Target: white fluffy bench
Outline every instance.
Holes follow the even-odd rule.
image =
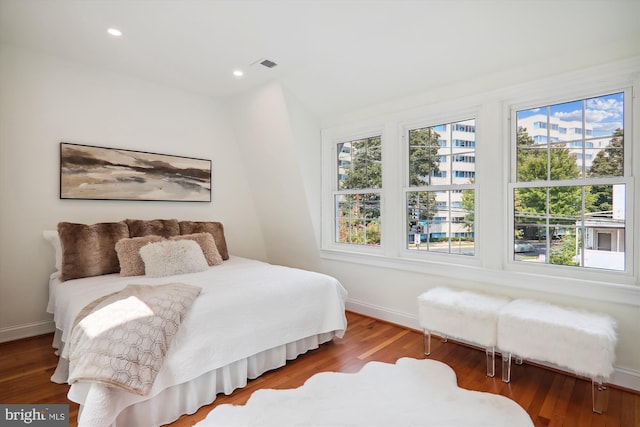
[[[495,349],[497,342],[497,323],[499,310],[508,303],[510,299],[485,295],[464,291],[457,291],[446,288],[434,288],[418,296],[419,314],[419,322],[424,331],[424,355],[430,355],[431,349],[431,333],[436,332],[446,342],[448,336],[482,346],[486,349],[487,363],[487,376],[491,377],[495,376]]]
[[[614,320],[608,316],[560,307],[533,300],[514,300],[501,309],[498,321],[497,345],[503,356],[502,379],[505,383],[511,380],[511,355],[538,361],[551,363],[592,379],[592,394],[593,412],[602,413],[596,398],[598,391],[604,390],[603,381],[609,378],[614,369],[616,336]]]

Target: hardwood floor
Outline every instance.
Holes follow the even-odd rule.
[[[513,399],[526,409],[536,426],[586,426],[629,427],[640,426],[640,394],[611,387],[606,392],[605,413],[599,416],[591,411],[591,385],[590,381],[528,364],[512,367],[512,383],[506,384],[500,380],[499,357],[496,378],[486,378],[484,351],[449,342],[441,343],[436,337],[432,342],[432,353],[430,358],[445,362],[456,371],[459,386],[469,389],[500,394]],[[176,427],[191,426],[204,418],[215,406],[226,403],[244,404],[254,390],[262,388],[296,388],[315,373],[326,371],[355,372],[368,362],[374,360],[393,363],[401,357],[423,358],[421,333],[353,313],[346,313],[350,324],[343,340],[337,339],[288,363],[285,367],[269,372],[228,396],[220,395],[213,404],[202,408],[194,414],[182,417],[170,425]],[[51,348],[52,334],[0,344],[0,403],[70,403],[71,426],[76,426],[78,406],[65,398],[69,386],[51,383],[49,379],[58,361]]]

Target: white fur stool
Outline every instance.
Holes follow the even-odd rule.
[[[424,331],[424,355],[430,355],[431,332],[437,332],[446,343],[447,337],[455,338],[485,347],[487,358],[487,376],[491,377],[495,376],[495,349],[497,342],[497,323],[499,310],[508,303],[510,299],[485,295],[464,291],[457,291],[446,288],[434,288],[418,296],[419,314],[419,322]]]
[[[501,310],[498,322],[498,348],[502,352],[503,364],[502,378],[504,382],[510,382],[511,355],[539,361],[551,363],[592,379],[592,394],[593,412],[602,413],[596,401],[597,391],[605,390],[602,384],[614,370],[616,336],[614,320],[608,316],[560,307],[533,300],[514,300]]]

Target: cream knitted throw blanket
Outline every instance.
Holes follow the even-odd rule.
[[[70,365],[69,384],[79,381],[94,381],[121,388],[136,394],[145,395],[150,391],[156,376],[161,367],[170,344],[182,321],[201,289],[195,286],[177,283],[158,285],[128,285],[123,290],[100,298],[86,306],[77,316],[71,337],[70,348]]]

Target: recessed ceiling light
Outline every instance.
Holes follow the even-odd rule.
[[[109,34],[115,37],[119,37],[122,36],[122,32],[119,30],[115,28],[109,28],[107,31]]]
[[[243,77],[244,73],[242,70],[238,69],[237,69],[233,71],[233,76],[237,77],[235,78],[239,78]]]

